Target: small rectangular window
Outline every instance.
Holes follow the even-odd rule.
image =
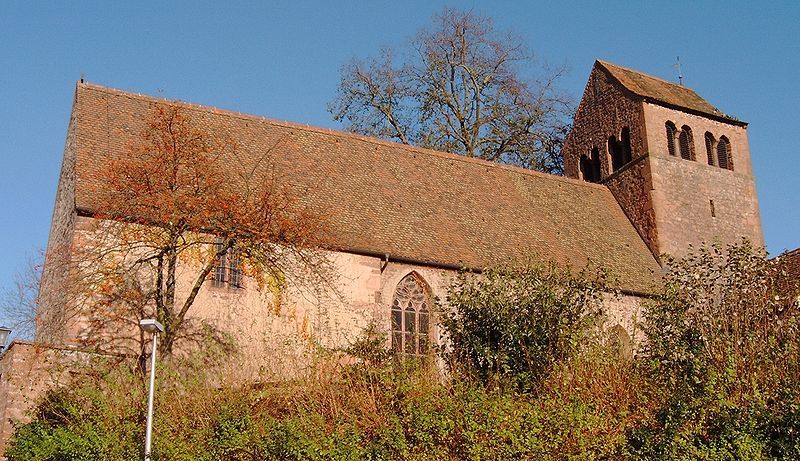
[[[712,217],[716,217],[715,205],[714,200],[710,200],[710,205],[711,215]]]
[[[212,285],[216,287],[242,288],[243,277],[240,260],[234,249],[228,249],[224,254],[219,257],[212,272]],[[218,254],[222,248],[223,243],[221,239],[216,240],[215,249]]]

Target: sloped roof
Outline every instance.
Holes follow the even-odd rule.
[[[254,161],[273,151],[272,161],[283,178],[306,192],[299,200],[325,216],[330,248],[354,253],[388,254],[390,259],[445,266],[461,265],[478,268],[528,252],[580,269],[589,261],[607,267],[625,291],[648,292],[661,268],[606,187],[598,185],[346,133],[294,124],[190,104],[171,102],[185,107],[192,119],[212,131],[235,137],[246,161]],[[98,207],[92,188],[103,187],[96,179],[99,168],[111,158],[125,154],[127,145],[140,131],[153,103],[164,100],[83,83],[77,86],[74,108],[76,119],[76,208],[90,212]]]
[[[627,68],[597,59],[596,64],[606,71],[625,88],[636,95],[654,102],[660,103],[697,112],[740,125],[747,124],[725,114],[701,97],[693,90],[687,87],[670,82]]]

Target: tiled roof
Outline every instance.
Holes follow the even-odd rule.
[[[639,96],[655,102],[686,109],[708,115],[737,124],[745,124],[745,123],[729,116],[720,111],[690,88],[647,75],[643,73],[601,60],[597,60],[596,64],[607,71],[610,75],[629,91]]]
[[[330,248],[351,252],[387,255],[391,259],[446,266],[459,265],[478,268],[531,251],[545,259],[580,268],[589,261],[607,267],[625,291],[648,292],[661,269],[613,197],[607,187],[526,170],[351,134],[272,120],[190,104],[176,103],[184,106],[194,121],[202,124],[209,130],[235,138],[245,161],[253,161],[273,151],[272,161],[283,178],[306,192],[300,199],[305,205],[325,215]],[[126,144],[139,133],[152,104],[163,100],[89,84],[78,84],[74,109],[77,119],[76,208],[86,211],[97,210],[93,188],[103,186],[95,181],[97,170],[110,158],[125,154]]]

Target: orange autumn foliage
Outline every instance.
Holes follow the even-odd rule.
[[[195,338],[201,334],[189,315],[199,293],[220,258],[234,251],[244,274],[251,278],[257,288],[265,288],[276,280],[285,280],[288,275],[321,285],[329,276],[327,259],[319,250],[323,226],[319,217],[302,209],[290,188],[282,183],[268,152],[248,170],[241,166],[253,164],[239,160],[236,142],[216,134],[191,118],[186,109],[172,105],[155,105],[140,135],[127,149],[127,155],[110,160],[101,171],[95,192],[101,205],[92,214],[95,224],[80,252],[77,265],[87,291],[81,302],[93,313],[99,310],[105,314],[92,316],[92,328],[100,333],[86,336],[98,343],[107,342],[142,318],[155,316],[166,327],[160,345],[161,352],[171,354],[176,341]],[[191,267],[191,285],[181,287],[176,274],[179,267],[184,272]]]

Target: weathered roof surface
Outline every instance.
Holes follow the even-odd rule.
[[[629,91],[641,97],[657,102],[697,112],[738,124],[746,124],[723,113],[700,96],[693,90],[687,87],[670,82],[627,68],[623,67],[601,60],[597,60],[596,64],[604,69],[615,79]]]
[[[580,269],[590,260],[608,268],[622,289],[647,293],[661,269],[607,188],[602,186],[351,134],[272,120],[190,104],[176,103],[183,106],[195,122],[201,123],[209,130],[235,138],[247,162],[272,154],[272,161],[282,177],[307,192],[299,200],[326,217],[331,248],[345,251],[389,254],[390,259],[401,259],[436,265],[462,265],[477,268],[528,252]],[[79,210],[97,211],[94,189],[103,186],[96,181],[98,169],[110,158],[126,154],[126,146],[140,131],[153,103],[163,100],[89,84],[78,84],[74,109],[77,122],[76,206]]]

